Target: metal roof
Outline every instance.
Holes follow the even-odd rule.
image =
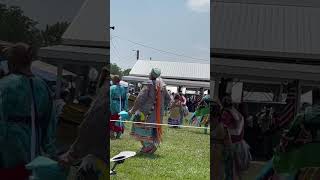
[[[63,35],[63,44],[70,45],[76,45],[89,46],[102,47],[109,48],[110,33],[109,29],[110,19],[109,10],[110,4],[110,0],[86,0],[83,4],[77,15],[72,22],[69,27]]]
[[[300,6],[309,7],[320,7],[320,1],[318,0],[302,0],[304,1],[298,0],[267,0],[269,1],[263,0],[212,0],[212,2],[218,2],[235,3],[240,3],[255,4],[270,5],[287,6],[297,6],[302,7]]]
[[[195,81],[185,80],[171,79],[167,79],[163,78],[163,82],[164,81],[166,85],[179,86],[184,86],[190,88],[210,88],[210,82]],[[146,77],[128,76],[125,76],[121,78],[123,79],[123,80],[131,82],[144,82],[148,80],[148,78]]]
[[[304,1],[292,0],[272,0],[268,1],[256,0],[216,0],[211,2],[211,52],[214,53],[258,55],[266,56],[283,57],[289,58],[294,57],[316,59],[320,59],[320,25],[319,21],[320,13],[320,2],[313,0]]]
[[[276,63],[272,62],[252,61],[223,59],[219,58],[214,58],[214,60],[211,60],[211,76],[214,77],[222,77],[220,76],[237,78],[242,81],[251,80],[262,80],[278,82],[290,80],[302,80],[306,84],[312,84],[314,83],[319,84],[320,78],[320,67],[318,66],[296,64]]]
[[[110,52],[103,48],[97,48],[85,47],[75,46],[55,45],[57,46],[45,47],[40,49],[39,54],[40,57],[47,61],[47,59],[55,59],[60,61],[64,60],[68,60],[67,64],[72,62],[74,63],[85,62],[90,64],[97,63],[107,63],[108,58],[110,54],[108,53]]]
[[[193,63],[177,62],[160,61],[142,60],[138,60],[135,64],[130,72],[130,76],[138,76],[147,77],[151,71],[152,68],[157,68],[161,69],[161,76],[162,78],[173,79],[188,80],[201,81],[210,81],[210,65],[208,64]]]

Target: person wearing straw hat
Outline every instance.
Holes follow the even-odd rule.
[[[140,92],[132,108],[129,112],[129,114],[134,114],[133,119],[135,122],[139,122],[154,123],[161,124],[163,119],[164,112],[164,108],[169,105],[171,99],[169,94],[166,88],[164,83],[160,77],[161,73],[161,69],[153,68],[150,73],[148,81],[144,83],[144,87]],[[161,125],[151,125],[134,123],[132,127],[131,135],[142,144],[141,153],[153,154],[157,150],[157,146],[161,143],[162,131]]]
[[[113,84],[110,88],[110,115],[111,113],[110,119],[113,120],[119,120],[120,118],[119,113],[122,111],[128,111],[128,101],[127,92],[126,88],[119,84],[121,80],[120,77],[116,75],[115,74],[112,78]],[[117,138],[117,139],[124,133],[124,129],[123,125],[118,122],[110,121],[110,136],[112,139]]]
[[[9,74],[0,80],[0,145],[1,149],[0,154],[0,179],[28,179],[30,173],[25,169],[25,165],[33,160],[38,156],[46,154],[47,156],[54,157],[56,150],[54,143],[56,131],[56,113],[51,91],[43,80],[33,75],[31,71],[31,66],[35,51],[29,45],[22,43],[16,43],[4,49],[4,53],[8,61]]]

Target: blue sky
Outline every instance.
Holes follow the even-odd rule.
[[[209,63],[210,55],[210,17],[209,8],[210,10],[209,0],[111,0],[111,8],[110,12],[111,26],[115,26],[115,30],[111,30],[111,62],[116,63],[123,68],[129,68],[133,66],[136,61],[136,54],[133,50],[140,49],[140,59],[148,59],[152,56],[152,60],[175,61],[182,61],[202,63]],[[196,59],[183,57],[161,52],[132,43],[126,40],[129,40],[162,50],[167,51],[186,56],[196,58]]]

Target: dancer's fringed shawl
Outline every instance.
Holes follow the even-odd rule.
[[[156,90],[157,90],[156,99],[156,122],[157,124],[161,124],[161,88],[162,90],[161,85],[160,83],[157,83]],[[161,139],[162,135],[162,130],[161,125],[157,125],[156,129],[157,133],[157,142],[161,142],[162,138]]]

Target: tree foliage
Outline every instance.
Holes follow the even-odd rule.
[[[9,7],[3,4],[0,4],[0,40],[14,43],[19,42],[23,42],[31,45],[37,48],[45,46],[55,45],[61,43],[62,36],[65,31],[70,24],[67,22],[58,22],[52,25],[47,25],[45,29],[41,30],[37,28],[38,23],[30,18],[24,15],[24,13],[19,7],[15,6],[11,6]]]
[[[23,42],[37,46],[41,46],[41,40],[40,31],[36,28],[37,22],[28,17],[24,15],[22,10],[19,7],[15,6],[7,7],[6,5],[0,4],[0,38],[1,40],[15,43],[18,42]]]
[[[131,70],[131,69],[132,68],[123,70],[122,74],[124,75],[122,76],[128,76]]]
[[[116,63],[111,63],[110,66],[110,74],[117,75],[121,76],[120,77],[129,75],[129,71],[130,73],[131,69],[123,69],[119,67]]]
[[[66,22],[58,22],[55,24],[51,25],[47,25],[45,29],[41,31],[42,43],[43,46],[48,46],[61,44],[62,38],[63,33],[66,31],[70,23]]]
[[[30,18],[24,15],[24,13],[18,6],[13,6],[9,7],[5,5],[0,3],[0,40],[9,42],[13,43],[20,42],[24,42],[33,46],[36,48],[55,45],[62,43],[62,36],[68,27],[70,23],[68,22],[58,22],[52,25],[47,25],[45,29],[41,30],[37,28],[38,23]],[[114,63],[115,64],[110,64],[110,73],[115,75],[119,75],[120,77],[129,75],[130,69],[121,69],[118,65]]]

